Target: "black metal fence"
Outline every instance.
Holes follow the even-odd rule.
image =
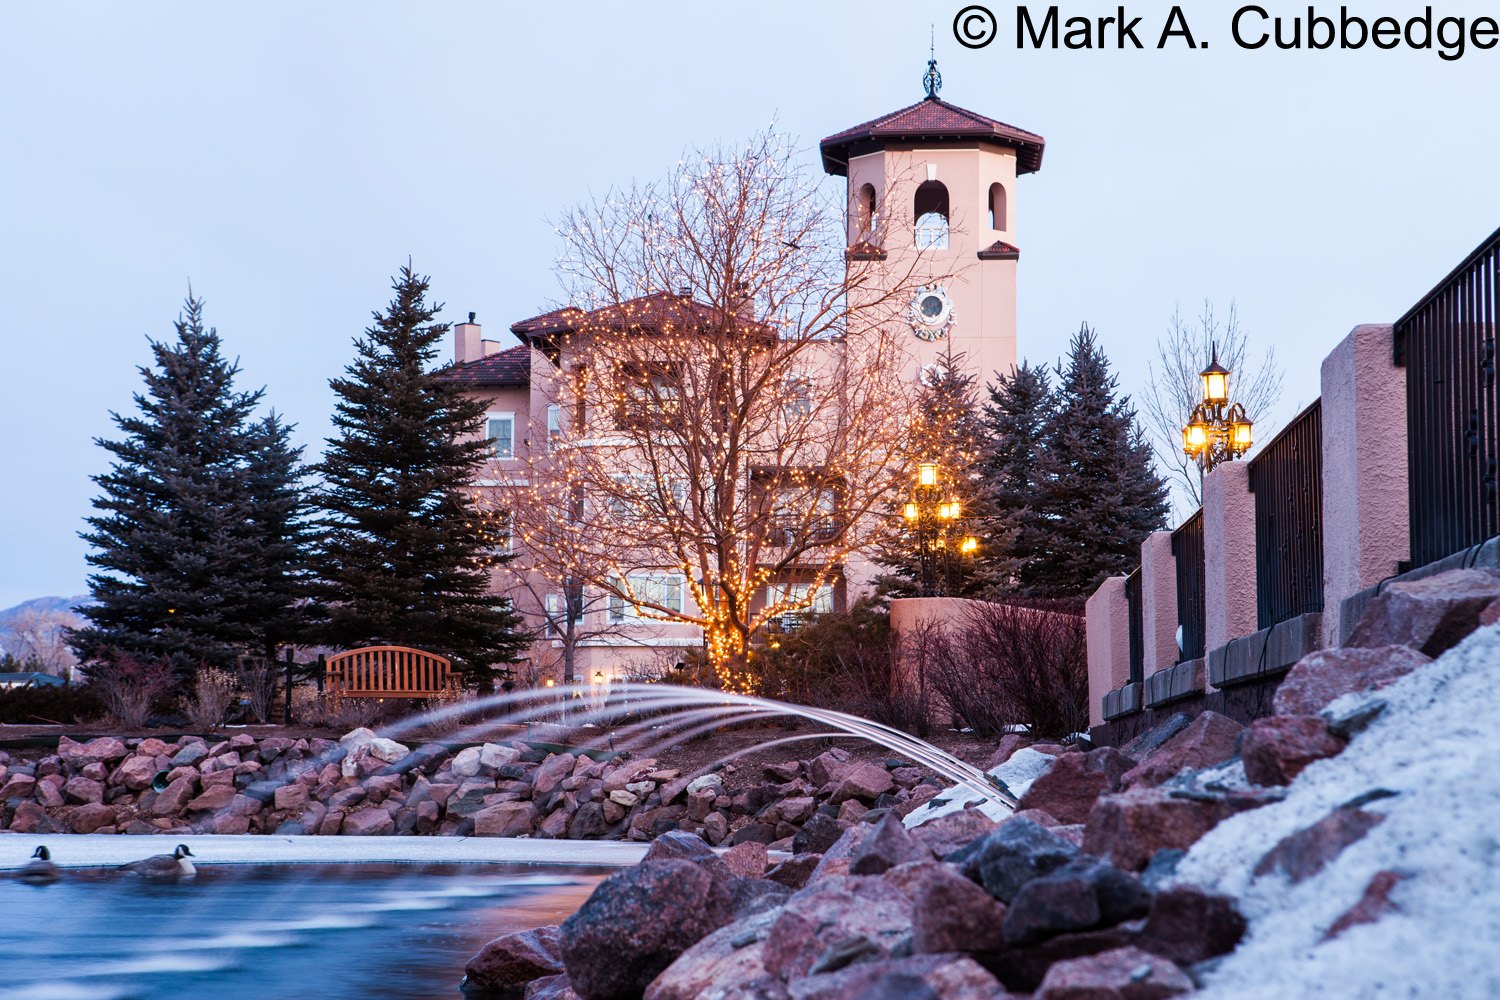
[[[1496,294],[1500,279],[1500,232],[1496,231],[1394,325],[1394,363],[1406,366],[1409,509],[1412,566],[1421,566],[1500,535],[1500,506],[1497,502],[1497,416],[1495,373]]]
[[[1300,412],[1248,465],[1249,487],[1255,498],[1256,553],[1258,628],[1264,629],[1300,615],[1323,610],[1323,574],[1321,474],[1322,460],[1321,399]]]
[[[1178,616],[1181,638],[1178,663],[1205,656],[1206,617],[1203,516],[1201,508],[1173,532],[1171,544],[1176,570],[1176,587]]]
[[[1139,567],[1127,576],[1125,586],[1129,619],[1129,683],[1142,683],[1144,679],[1144,632],[1141,571]]]

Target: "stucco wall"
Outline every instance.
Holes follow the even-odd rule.
[[[1249,491],[1248,462],[1226,462],[1203,478],[1203,495],[1205,562],[1205,633],[1207,650],[1212,650],[1231,640],[1257,631],[1257,618],[1254,496]]]
[[[1396,572],[1398,562],[1409,557],[1405,372],[1392,363],[1392,327],[1388,325],[1359,325],[1326,357],[1321,368],[1323,449],[1324,645],[1337,644],[1340,601]]]
[[[1104,581],[1086,603],[1086,616],[1090,726],[1103,725],[1101,698],[1104,694],[1126,684],[1129,679],[1129,615],[1125,589],[1125,577],[1111,577]]]
[[[1172,553],[1170,531],[1161,531],[1148,535],[1141,548],[1142,618],[1144,655],[1143,668],[1145,677],[1176,665],[1178,654],[1176,631],[1178,623],[1175,558]]]

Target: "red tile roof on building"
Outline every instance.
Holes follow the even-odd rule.
[[[458,365],[438,374],[439,380],[459,382],[469,385],[512,386],[529,386],[531,365],[530,348],[524,344]]]
[[[820,145],[826,172],[846,176],[849,157],[863,151],[855,148],[867,145],[873,150],[891,142],[973,141],[982,140],[1015,149],[1018,155],[1017,174],[1034,172],[1040,168],[1045,142],[1043,137],[956,106],[937,98],[929,98],[907,107],[837,133],[822,140]]]
[[[717,307],[699,302],[688,296],[664,292],[657,292],[587,311],[570,306],[511,324],[511,330],[518,338],[542,351],[555,362],[558,349],[556,338],[561,333],[605,330],[647,333],[665,329],[692,330],[709,330],[723,321],[725,313]]]
[[[1020,252],[1018,248],[1003,241],[998,241],[977,252],[977,257],[982,260],[998,259],[1003,260],[1014,260],[1019,258]]]

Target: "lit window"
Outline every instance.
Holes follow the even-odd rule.
[[[559,625],[561,620],[563,606],[562,595],[548,592],[545,596],[545,611],[544,636],[550,638],[557,637],[560,633]]]
[[[641,617],[637,604],[648,606],[650,613],[665,609],[678,614],[682,609],[683,578],[679,575],[653,574],[641,574],[629,576],[629,591],[635,598],[636,603],[627,600],[619,594],[612,593],[609,602],[610,620],[615,622]],[[610,585],[613,590],[626,591],[617,578],[611,578]]]
[[[486,436],[490,443],[493,456],[500,459],[509,459],[514,457],[514,413],[489,413],[487,417],[487,427]]]
[[[549,450],[556,449],[562,437],[561,418],[561,407],[557,404],[550,404],[547,408],[547,437],[549,445]]]
[[[811,377],[804,375],[788,377],[787,384],[786,400],[784,406],[786,414],[790,417],[803,417],[808,416],[812,413],[813,405],[813,385]]]
[[[778,623],[785,629],[794,629],[816,615],[831,613],[833,609],[833,590],[831,585],[825,584],[812,595],[811,603],[776,616]],[[811,584],[807,583],[767,584],[767,606],[770,607],[788,600],[797,605],[803,605],[808,599]]]

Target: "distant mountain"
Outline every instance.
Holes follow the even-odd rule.
[[[0,611],[0,630],[10,624],[15,618],[28,611],[55,612],[67,612],[78,606],[92,603],[91,596],[86,594],[70,597],[58,597],[54,596],[35,598]]]

